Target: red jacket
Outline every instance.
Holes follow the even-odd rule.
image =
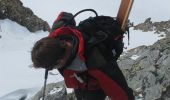
[[[66,68],[65,70],[64,68],[63,74],[65,81],[67,87],[69,88],[80,89],[84,89],[88,87],[89,90],[99,89],[99,88],[103,90],[107,96],[113,100],[128,100],[127,94],[125,92],[116,82],[107,76],[101,71],[97,69],[89,69],[86,71],[81,71],[71,70]],[[59,28],[50,33],[48,37],[53,38],[54,38],[60,35],[65,35],[70,34],[75,35],[78,39],[79,42],[77,55],[78,55],[81,61],[85,62],[84,51],[84,44],[83,35],[82,37],[81,32],[76,29],[69,27],[62,27],[60,28]],[[80,77],[76,75],[84,72],[93,77],[88,83],[88,85],[86,82],[82,82],[84,81],[78,78]]]

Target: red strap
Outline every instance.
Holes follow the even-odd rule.
[[[98,80],[99,83],[102,89],[103,89],[107,96],[108,96],[112,99],[110,100],[128,100],[128,98],[125,92],[124,91],[120,86],[107,76],[105,74],[98,70],[89,70],[89,74]]]

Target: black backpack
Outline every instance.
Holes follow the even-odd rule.
[[[118,59],[118,58],[123,51],[124,44],[123,43],[123,36],[125,32],[121,30],[120,26],[117,21],[113,18],[109,16],[98,16],[94,17],[91,17],[85,20],[80,22],[78,26],[78,28],[83,34],[85,42],[85,46],[87,54],[91,49],[92,48],[97,46],[97,47],[100,51],[105,57],[106,58],[111,59],[110,55],[113,55],[110,53],[113,49],[115,52],[114,59]]]
[[[108,16],[98,16],[97,12],[95,10],[91,9],[84,9],[73,15],[70,13],[64,12],[60,13],[60,14],[57,19],[54,23],[52,27],[52,31],[60,27],[67,26],[76,28],[81,31],[82,34],[84,38],[85,44],[85,56],[88,56],[90,51],[95,47],[97,47],[106,59],[108,60],[112,58],[114,58],[110,56],[113,49],[115,53],[114,57],[117,61],[117,59],[123,51],[124,44],[123,43],[123,35],[125,32],[121,30],[120,26],[116,20],[115,19],[115,18]],[[90,11],[94,12],[96,16],[94,17],[90,17],[80,22],[78,26],[76,26],[75,22],[75,18],[76,16],[85,11]]]

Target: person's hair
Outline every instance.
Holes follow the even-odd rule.
[[[41,39],[35,43],[31,52],[31,56],[33,64],[34,67],[36,68],[40,68],[51,69],[57,64],[57,60],[61,59],[61,58],[65,51],[65,47],[62,44],[58,39],[54,38],[52,38],[46,37]]]

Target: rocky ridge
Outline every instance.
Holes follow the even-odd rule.
[[[0,0],[0,20],[6,19],[7,18],[18,23],[19,24],[26,27],[30,32],[35,32],[40,30],[47,31],[50,29],[50,28],[47,22],[42,20],[42,19],[38,17],[33,13],[31,9],[24,7],[21,1],[19,0]]]
[[[144,32],[151,31],[155,31],[153,32],[157,33],[163,32],[167,34],[170,32],[170,20],[167,21],[155,22],[152,21],[151,18],[147,18],[144,23],[141,23],[135,26],[134,25],[134,30],[142,30]]]
[[[141,46],[130,50],[122,55],[120,59],[119,58],[119,63],[120,67],[125,75],[129,85],[135,92],[136,98],[139,98],[143,100],[170,100],[170,51],[170,21],[154,22],[151,21],[151,18],[148,18],[145,22],[135,26],[134,29],[139,30],[141,30],[145,32],[150,31],[154,31],[159,34],[161,32],[165,33],[166,37],[162,39],[157,41],[157,42],[150,46]]]

